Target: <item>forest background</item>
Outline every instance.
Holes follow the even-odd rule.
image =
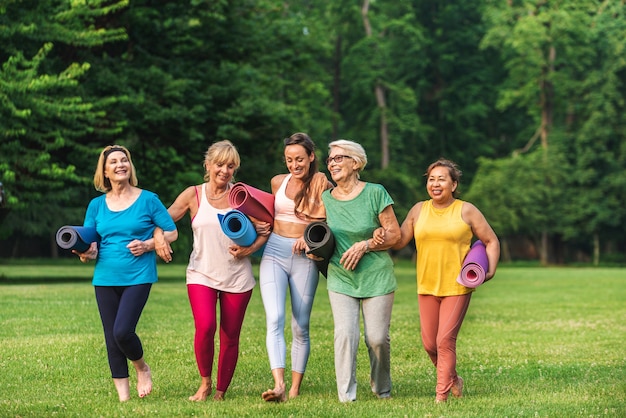
[[[187,185],[202,183],[204,153],[210,144],[223,138],[235,142],[243,161],[235,179],[268,191],[271,176],[286,171],[282,158],[282,139],[297,131],[307,132],[317,144],[319,161],[326,159],[328,142],[340,138],[355,140],[365,146],[369,160],[362,179],[383,184],[395,200],[394,208],[400,223],[414,202],[427,198],[423,174],[430,163],[442,156],[456,161],[462,170],[461,198],[471,201],[483,212],[502,241],[502,260],[537,260],[542,264],[582,263],[626,264],[626,42],[626,0],[394,0],[297,1],[275,0],[104,1],[100,0],[0,0],[0,178],[5,196],[0,202],[0,257],[61,257],[54,238],[59,226],[81,224],[88,201],[97,195],[91,181],[101,147],[116,143],[130,148],[142,187],[156,192],[167,207]],[[182,262],[188,257],[191,239],[188,218],[179,223],[180,239],[174,244],[175,260]]]

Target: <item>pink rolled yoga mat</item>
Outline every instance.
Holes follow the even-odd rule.
[[[274,221],[274,195],[270,193],[260,190],[241,182],[234,184],[229,193],[229,203],[230,207],[243,213],[248,216],[253,217],[261,221],[267,222],[273,225]]]
[[[462,285],[471,288],[476,288],[484,282],[486,273],[488,270],[489,264],[485,245],[478,239],[472,246],[465,258],[461,271],[457,279],[457,282]]]

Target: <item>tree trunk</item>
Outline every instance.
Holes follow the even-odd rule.
[[[338,130],[338,116],[340,113],[340,97],[341,63],[341,51],[342,39],[341,35],[338,35],[335,44],[335,48],[333,68],[333,106],[332,129],[332,140],[337,140],[339,135]]]
[[[594,267],[599,265],[600,253],[600,240],[599,235],[597,232],[593,234],[593,263]]]
[[[545,230],[544,230],[541,235],[540,256],[540,262],[542,266],[547,266],[548,264],[548,244],[549,240],[547,231]]]
[[[541,114],[542,120],[541,125],[542,127],[540,136],[542,148],[547,149],[548,145],[548,139],[553,123],[554,87],[551,81],[548,81],[554,71],[554,63],[556,55],[555,47],[552,44],[549,48],[548,57],[548,66],[544,69],[541,84]]]
[[[501,251],[502,249],[501,255],[502,261],[506,262],[510,262],[511,260],[510,248],[509,247],[508,241],[505,237],[500,240],[501,246]]]
[[[58,246],[56,242],[56,235],[52,233],[50,241],[50,250],[51,258],[56,259],[60,258],[59,257]]]
[[[385,90],[380,84],[376,84],[376,94],[377,102],[380,113],[380,130],[381,152],[381,168],[384,169],[388,167],[389,163],[389,142],[388,125],[386,115],[386,111]]]
[[[389,141],[388,124],[386,116],[386,103],[385,94],[386,92],[384,86],[378,79],[374,88],[377,104],[380,114],[380,134],[381,156],[381,168],[384,169],[388,167],[389,163]],[[368,16],[369,4],[369,0],[364,0],[361,11],[365,32],[367,37],[372,37],[372,28]]]
[[[11,258],[15,258],[19,257],[20,253],[19,252],[20,242],[21,240],[19,234],[17,234],[16,238],[13,244]]]
[[[554,64],[556,53],[554,46],[550,45],[548,52],[548,62],[547,67],[543,67],[542,74],[540,98],[541,112],[541,131],[540,135],[541,141],[541,145],[544,151],[544,158],[547,158],[548,140],[551,130],[553,121],[554,91],[554,87],[550,79],[551,75],[554,71]],[[542,242],[540,256],[542,265],[547,265],[549,261],[549,238],[547,228],[544,228],[542,235]],[[550,181],[550,178],[545,178],[546,183]]]

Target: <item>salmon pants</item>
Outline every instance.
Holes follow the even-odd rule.
[[[456,370],[456,340],[470,302],[471,293],[465,295],[441,297],[430,295],[418,295],[422,343],[431,360],[437,369],[437,378],[436,393],[438,398],[446,399],[449,391],[458,378]]]

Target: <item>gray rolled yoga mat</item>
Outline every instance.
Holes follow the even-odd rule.
[[[99,242],[100,238],[96,231],[96,227],[88,227],[67,225],[60,227],[56,234],[56,241],[58,246],[63,249],[71,250],[75,250],[80,253],[86,251],[90,246],[92,242]]]
[[[309,249],[307,253],[323,259],[315,262],[319,270],[326,278],[329,261],[333,254],[335,247],[334,237],[328,225],[325,222],[317,221],[309,224],[306,228],[304,234],[304,239]]]

